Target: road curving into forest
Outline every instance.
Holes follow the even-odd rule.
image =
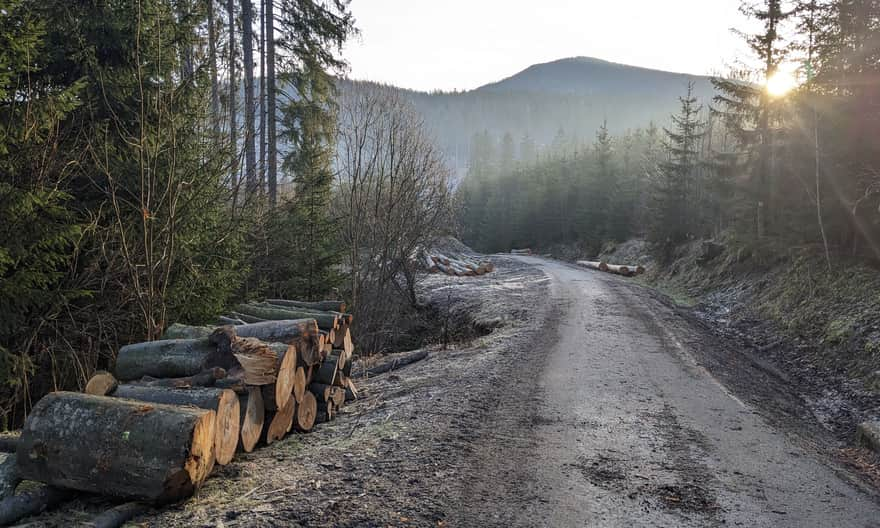
[[[736,353],[721,349],[715,338],[689,323],[648,291],[617,277],[534,257],[519,257],[521,262],[537,266],[550,277],[549,296],[557,314],[557,335],[548,337],[543,361],[519,371],[529,381],[505,383],[510,387],[538,385],[532,392],[499,395],[492,420],[484,425],[477,452],[472,456],[470,479],[464,486],[459,512],[450,526],[636,526],[863,527],[880,526],[880,509],[875,492],[826,456],[828,450],[804,429],[756,405],[721,382],[703,365],[716,364],[757,392],[772,390],[773,380],[747,362],[731,359]],[[714,363],[705,358],[707,348],[724,357]]]

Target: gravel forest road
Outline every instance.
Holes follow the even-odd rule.
[[[558,336],[548,338],[543,364],[535,371],[521,370],[523,376],[538,376],[524,383],[508,382],[512,394],[500,394],[493,417],[482,429],[469,480],[462,491],[459,513],[450,520],[449,526],[639,526],[880,527],[880,509],[875,492],[826,456],[826,448],[807,432],[741,398],[710,374],[704,348],[717,344],[644,289],[619,278],[533,257],[521,257],[518,261],[540,267],[550,278],[550,303],[558,311]],[[758,392],[771,390],[774,381],[741,360],[722,367]],[[522,428],[523,416],[531,416],[529,429]]]

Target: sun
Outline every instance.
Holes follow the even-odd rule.
[[[797,80],[791,73],[784,71],[777,71],[768,78],[766,82],[766,89],[769,95],[776,97],[782,97],[792,90],[797,87]]]

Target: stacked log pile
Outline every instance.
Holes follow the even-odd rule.
[[[450,257],[440,253],[426,253],[422,256],[424,268],[430,273],[442,273],[453,276],[474,276],[483,275],[494,271],[494,265],[488,261],[479,262],[465,255],[459,255],[455,257]]]
[[[533,254],[531,249],[529,248],[526,248],[522,249],[511,249],[510,253],[513,255],[531,255]]]
[[[27,500],[44,503],[20,508],[25,494],[13,495],[21,479],[46,483],[46,490],[84,491],[152,503],[175,501],[190,495],[205,481],[215,465],[229,464],[237,452],[248,452],[281,439],[293,431],[308,433],[318,423],[333,419],[345,402],[357,398],[357,389],[350,375],[354,347],[351,337],[352,316],[345,312],[345,304],[339,301],[315,303],[275,299],[240,305],[226,319],[237,322],[218,326],[171,325],[161,340],[124,346],[119,351],[114,372],[96,372],[86,386],[85,393],[53,392],[40,400],[29,415],[21,434],[5,451],[14,451],[0,459],[0,512],[21,510],[27,516],[69,495],[50,491],[27,495]]]
[[[639,275],[646,271],[644,267],[639,265],[619,265],[598,261],[577,261],[577,264],[584,267],[600,271],[612,273],[628,277]]]

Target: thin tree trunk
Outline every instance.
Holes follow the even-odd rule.
[[[816,205],[817,219],[823,241],[826,263],[828,270],[832,270],[829,246],[823,220],[821,198],[821,188],[820,183],[821,179],[820,160],[820,147],[818,123],[819,123],[818,114],[814,101],[813,109],[814,119],[814,147],[816,198]]]
[[[276,128],[276,91],[274,21],[274,12],[272,0],[266,0],[266,45],[267,119],[267,133],[268,189],[270,206],[274,208],[277,203],[277,151]]]
[[[214,0],[208,0],[208,34],[209,56],[211,79],[211,98],[212,118],[215,138],[219,138],[220,134],[220,101],[216,44],[216,33],[214,7]]]
[[[253,47],[253,7],[252,0],[242,0],[242,22],[243,30],[242,35],[245,82],[245,168],[245,176],[247,196],[251,197],[257,188],[256,161],[255,132],[254,80]]]
[[[234,0],[228,0],[227,5],[227,9],[229,28],[229,96],[230,146],[232,155],[230,171],[231,170],[234,195],[233,193],[233,210],[234,212],[238,193],[238,149],[237,145],[236,92],[237,91],[235,45],[236,40],[235,33],[235,4]]]
[[[259,157],[258,166],[260,191],[265,193],[266,177],[266,110],[265,106],[266,90],[265,82],[266,76],[266,33],[265,10],[267,0],[261,0],[260,9],[260,80],[259,103],[260,122],[259,135]]]

